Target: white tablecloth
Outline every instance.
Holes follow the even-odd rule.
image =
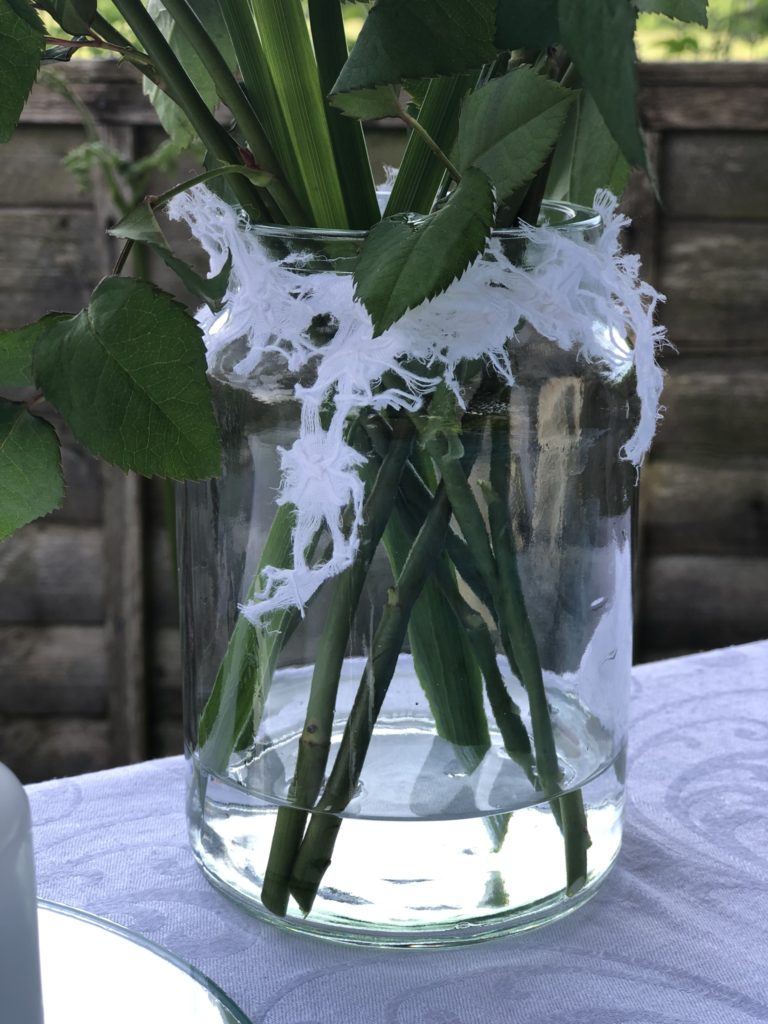
[[[768,1020],[768,641],[636,668],[630,767],[630,794],[624,847],[614,871],[595,898],[573,916],[535,932],[450,951],[381,951],[350,948],[288,934],[249,917],[208,885],[194,863],[184,833],[184,764],[180,757],[30,787],[40,895],[105,916],[165,946],[212,977],[258,1024],[677,1024],[740,1024]]]

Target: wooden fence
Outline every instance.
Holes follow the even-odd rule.
[[[638,585],[637,660],[768,636],[768,175],[768,65],[651,65],[641,68],[643,110],[662,206],[638,178],[626,200],[636,219],[630,243],[642,254],[647,276],[669,296],[664,314],[678,352],[667,356],[666,415],[642,482]],[[63,454],[69,492],[64,508],[0,544],[0,757],[27,780],[81,772],[181,750],[181,704],[175,598],[159,488],[91,461],[70,438]],[[116,214],[108,192],[97,182],[85,193],[61,166],[62,156],[84,139],[81,115],[60,93],[37,86],[16,136],[0,155],[0,327],[29,322],[51,307],[76,312],[115,258],[114,244],[103,233]],[[146,154],[157,145],[161,133],[130,72],[111,63],[82,63],[66,68],[67,80],[98,122],[100,135],[128,158]],[[369,135],[375,161],[397,163],[403,134],[381,128]]]

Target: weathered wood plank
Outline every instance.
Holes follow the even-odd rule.
[[[639,68],[641,118],[650,131],[666,131],[678,129],[684,132],[704,130],[743,131],[765,131],[768,127],[768,65],[764,62],[670,62],[640,63]]]
[[[153,757],[162,757],[179,755],[184,753],[184,740],[181,719],[172,721],[168,720],[157,724],[152,754]]]
[[[10,767],[24,783],[43,781],[55,777],[71,776],[112,767],[115,763],[111,749],[108,723],[104,721],[81,717],[12,717],[1,715],[0,720],[0,759]]]
[[[90,198],[73,174],[63,164],[64,157],[74,148],[84,142],[84,132],[77,127],[53,124],[47,126],[21,125],[8,143],[4,145],[0,167],[0,205],[14,207],[86,207],[90,205]]]
[[[175,628],[152,628],[149,649],[151,687],[150,696],[150,756],[165,756],[183,752],[183,734],[182,713],[183,707],[179,631]]]
[[[741,86],[746,84],[757,85],[768,88],[768,63],[753,61],[738,62],[734,61],[663,61],[640,63],[638,67],[640,87],[672,85],[685,85],[689,87]]]
[[[3,300],[0,309],[0,327],[11,327],[33,321],[51,309],[77,313],[87,302],[91,291],[102,275],[103,271],[97,240],[98,224],[92,211],[71,209],[58,211],[41,209],[0,209],[0,278]]]
[[[707,649],[765,638],[768,634],[768,557],[728,557],[689,555],[671,555],[648,558],[643,572],[644,601],[640,635],[643,644],[658,651],[677,648]]]
[[[152,636],[151,659],[153,717],[156,722],[166,719],[180,719],[182,714],[182,688],[180,638],[178,629],[169,627],[153,629]]]
[[[66,489],[64,502],[61,508],[52,513],[47,521],[51,523],[93,525],[100,523],[102,519],[102,489],[100,463],[72,440],[69,434],[61,426],[57,426],[62,444],[62,463]]]
[[[768,464],[735,458],[720,465],[690,465],[682,461],[667,462],[652,458],[642,471],[640,488],[642,532],[646,555],[677,554],[758,555],[768,557]]]
[[[106,635],[102,626],[0,626],[0,714],[17,715],[33,715],[42,711],[47,715],[81,714],[100,718],[106,714],[108,673]]]
[[[768,83],[753,80],[739,83],[720,83],[704,84],[699,82],[681,83],[666,82],[643,84],[640,95],[641,122],[648,130],[666,132],[672,130],[686,131],[703,130],[765,131],[768,126]]]
[[[171,556],[170,541],[164,524],[160,523],[148,531],[147,546],[147,568],[148,576],[151,581],[151,611],[153,624],[160,628],[178,626],[178,601],[175,578],[175,571]]]
[[[129,66],[115,61],[80,61],[57,68],[55,73],[61,76],[99,123],[129,125],[156,124],[157,120],[154,110],[142,94],[139,75]],[[46,87],[43,80],[34,87],[22,115],[21,124],[81,125],[83,121],[80,112],[59,90]]]
[[[717,341],[726,351],[731,343],[749,343],[754,349],[768,352],[768,232],[760,222],[690,222],[667,220],[662,230],[660,286],[667,297],[662,314],[673,342],[710,344]]]
[[[38,522],[25,527],[0,544],[0,623],[36,623],[41,624],[68,623],[91,624],[100,623],[104,620],[105,568],[102,531],[95,526],[80,527]]]
[[[764,221],[768,218],[768,129],[764,132],[721,131],[717,132],[671,132],[666,135],[661,173],[661,188],[667,215],[674,218]]]
[[[667,358],[666,363],[668,372],[663,398],[666,410],[654,444],[654,456],[660,460],[697,464],[715,461],[725,467],[734,459],[745,457],[768,460],[768,359],[760,357],[735,359],[724,358]]]
[[[623,244],[626,250],[640,255],[643,279],[654,285],[658,286],[661,211],[654,184],[659,179],[662,144],[661,135],[650,131],[646,136],[649,173],[637,169],[632,172],[621,200],[621,210],[630,217],[631,222],[624,234]]]

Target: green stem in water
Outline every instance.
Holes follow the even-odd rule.
[[[410,451],[414,430],[410,420],[403,418],[396,423],[391,444],[383,461],[364,509],[364,525],[361,531],[360,544],[355,561],[336,581],[333,598],[314,668],[304,727],[300,741],[291,797],[296,806],[280,808],[278,814],[262,891],[262,901],[269,910],[281,917],[286,913],[292,867],[304,833],[308,808],[312,807],[321,789],[330,749],[334,712],[339,680],[348,643],[350,624],[359,602],[371,561],[390,517],[402,471]]]
[[[405,565],[390,594],[374,636],[371,651],[344,732],[334,764],[321,798],[313,814],[294,864],[289,887],[305,915],[310,911],[322,877],[329,864],[341,820],[338,816],[354,795],[376,721],[398,660],[408,627],[411,611],[441,551],[451,512],[445,489],[440,485],[429,513],[409,554]]]
[[[449,528],[446,540],[446,552],[461,576],[480,601],[493,615],[493,603],[481,576],[474,563],[473,557],[464,540]],[[403,500],[411,516],[415,516],[420,523],[425,518],[433,498],[433,493],[411,461],[405,467],[401,483],[401,491]],[[390,429],[385,420],[379,415],[364,418],[363,425],[370,438],[376,452],[382,457],[389,443]]]
[[[465,475],[443,439],[430,441],[430,451],[437,462],[457,520],[485,582],[493,597],[505,650],[528,694],[537,770],[545,795],[556,798],[561,779],[550,716],[536,646],[524,602],[511,539],[503,525],[501,499],[488,487],[489,517],[497,549],[492,550],[485,528],[484,520]],[[576,814],[562,815],[562,800],[569,801],[572,793],[558,800],[566,850],[567,883],[569,891],[575,891],[586,878],[586,850],[588,838],[580,824],[574,828]]]
[[[513,760],[525,770],[531,782],[535,785],[535,776],[533,770],[531,744],[518,707],[510,696],[497,663],[495,646],[488,627],[480,614],[462,598],[455,577],[444,561],[440,559],[434,573],[436,581],[454,613],[471,647],[485,682],[487,696],[507,752]],[[404,473],[401,483],[398,508],[407,523],[412,542],[417,534],[423,516],[414,516],[413,506],[409,504],[406,497],[407,485]]]
[[[562,783],[550,714],[535,637],[528,615],[517,563],[517,558],[508,511],[508,497],[510,488],[509,421],[505,419],[492,425],[491,476],[490,485],[484,488],[500,586],[499,591],[502,607],[501,615],[516,658],[521,680],[528,695],[537,767],[545,792],[554,793]],[[552,807],[564,836],[568,892],[575,892],[585,883],[587,872],[587,849],[590,844],[581,792],[575,791],[556,799],[557,809]]]

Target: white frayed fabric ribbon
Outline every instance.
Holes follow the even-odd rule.
[[[508,262],[497,239],[446,292],[410,311],[376,339],[370,317],[354,296],[352,275],[309,271],[306,256],[294,254],[279,262],[265,250],[259,233],[245,224],[239,214],[204,186],[196,186],[171,200],[168,215],[186,222],[209,256],[211,277],[221,270],[231,253],[232,265],[228,289],[219,314],[205,307],[198,312],[211,367],[230,344],[246,340],[245,353],[232,370],[245,386],[267,353],[278,353],[290,371],[299,372],[311,364],[315,374],[312,386],[295,386],[302,408],[300,435],[290,449],[280,450],[282,479],[278,502],[294,505],[293,568],[267,567],[262,574],[262,590],[241,611],[256,625],[275,610],[304,606],[323,583],[350,566],[356,554],[363,517],[363,487],[359,471],[365,459],[345,442],[345,427],[351,414],[364,408],[418,411],[425,397],[445,382],[460,397],[456,373],[461,361],[486,359],[503,379],[514,385],[507,349],[515,339],[515,325],[523,321],[565,350],[573,349],[604,367],[607,378],[634,367],[640,411],[638,426],[620,454],[637,466],[648,449],[656,428],[663,377],[654,354],[665,338],[664,328],[654,324],[655,308],[664,297],[640,278],[640,258],[622,252],[618,235],[630,221],[617,212],[617,198],[601,189],[593,203],[603,222],[603,233],[594,242],[547,225],[521,229],[527,241],[524,267]],[[309,565],[306,554],[319,527],[327,528],[333,545],[329,560]],[[330,315],[338,326],[331,340],[312,341],[308,329],[313,319]],[[321,423],[320,407],[333,395],[333,414],[325,428]],[[384,375],[397,374],[398,387],[380,387]],[[419,374],[404,369],[403,359],[426,368]]]

